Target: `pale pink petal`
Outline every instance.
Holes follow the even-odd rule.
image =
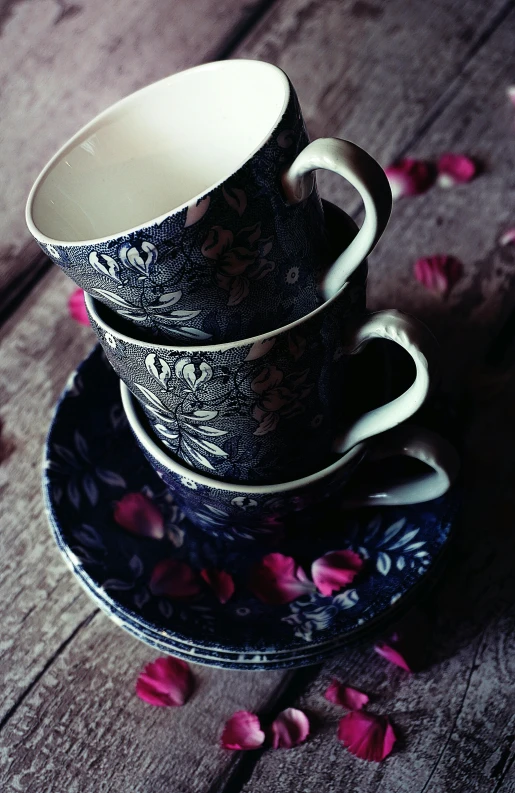
[[[505,231],[499,240],[499,244],[503,246],[509,245],[515,243],[515,228],[512,228]]]
[[[309,734],[310,726],[307,716],[300,710],[293,708],[288,708],[280,713],[271,725],[270,730],[272,745],[273,749],[284,748],[291,748],[305,741]]]
[[[191,695],[194,685],[194,679],[189,666],[185,661],[168,656],[159,658],[146,666],[137,679],[136,688],[136,694],[143,700],[153,705],[160,706],[173,706],[178,707],[184,705]]]
[[[278,605],[288,603],[310,592],[314,592],[314,587],[302,569],[293,558],[279,553],[271,553],[264,557],[251,571],[248,585],[251,591],[263,602],[267,604]]]
[[[90,325],[90,321],[86,309],[84,299],[84,291],[78,287],[71,295],[68,302],[68,305],[70,316],[79,323],[83,325]]]
[[[324,695],[327,700],[333,703],[341,706],[349,710],[361,710],[369,701],[369,697],[365,694],[351,687],[347,687],[334,678]]]
[[[137,492],[133,493],[127,493],[120,501],[116,503],[113,516],[115,521],[129,532],[140,536],[151,537],[155,539],[162,539],[165,533],[164,520],[161,513],[151,500],[141,493]]]
[[[508,87],[507,92],[508,99],[515,105],[515,85]]]
[[[231,598],[234,593],[235,587],[234,582],[230,574],[222,570],[219,570],[215,568],[201,570],[200,574],[203,579],[212,589],[221,603],[224,604]]]
[[[190,598],[200,593],[200,582],[196,573],[184,562],[174,559],[166,559],[159,562],[154,568],[152,572],[149,586],[152,593],[156,595],[161,595],[172,598]]]
[[[374,651],[390,662],[409,672],[412,671],[406,660],[400,652],[384,642],[380,642],[374,646]]]
[[[389,755],[396,740],[396,736],[388,718],[367,713],[363,711],[354,711],[347,714],[340,720],[338,728],[338,738],[351,753],[364,760],[379,762]]]
[[[463,266],[461,262],[453,256],[445,255],[436,255],[429,257],[424,257],[418,260],[414,266],[414,274],[416,279],[430,291],[441,295],[446,296],[463,275]]]
[[[221,738],[222,747],[226,749],[237,750],[251,750],[259,748],[264,743],[265,735],[261,729],[259,719],[257,715],[244,711],[238,711],[226,723]]]
[[[437,166],[438,172],[437,182],[442,187],[451,187],[457,184],[464,183],[471,181],[476,174],[477,167],[474,161],[465,155],[446,153],[439,158]]]
[[[331,596],[332,592],[350,584],[361,569],[363,565],[363,561],[358,554],[350,550],[331,551],[313,562],[311,569],[311,573],[314,583],[323,596]]]
[[[435,180],[435,170],[431,165],[423,161],[410,158],[406,158],[391,166],[384,170],[389,181],[392,193],[392,197],[394,201],[402,197],[418,195],[425,192],[431,187]]]

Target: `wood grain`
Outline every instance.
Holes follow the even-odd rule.
[[[24,206],[31,185],[44,164],[67,139],[92,117],[118,99],[155,80],[198,63],[215,59],[260,3],[237,0],[178,2],[151,0],[142,4],[121,0],[77,2],[70,0],[7,0],[0,7],[0,169],[3,187],[0,198],[0,312],[10,304],[45,262],[36,245],[32,244],[24,220]]]

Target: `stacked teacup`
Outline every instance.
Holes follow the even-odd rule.
[[[118,102],[83,128],[56,154],[37,179],[28,200],[27,223],[42,249],[84,290],[91,323],[110,363],[121,379],[123,407],[140,446],[193,524],[211,532],[250,537],[271,531],[304,507],[341,493],[347,502],[393,504],[422,502],[444,494],[458,468],[454,452],[441,437],[405,426],[388,433],[415,413],[428,395],[435,355],[433,337],[415,320],[396,311],[365,313],[366,258],[385,229],[392,206],[388,181],[378,164],[357,145],[337,139],[319,139],[309,144],[296,93],[283,71],[264,62],[236,60],[203,65],[162,80]],[[393,341],[410,353],[416,368],[415,380],[403,395],[352,420],[344,414],[348,394],[360,386],[353,380],[349,358],[374,337]],[[385,486],[371,481],[357,494],[343,487],[364,458],[400,455],[416,457],[429,465],[426,473]],[[359,232],[347,214],[319,198],[313,174],[319,168],[338,173],[360,191],[366,216]]]

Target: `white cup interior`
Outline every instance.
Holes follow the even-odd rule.
[[[27,220],[35,236],[45,242],[95,242],[135,229],[187,205],[238,170],[268,138],[284,112],[289,96],[288,80],[282,71],[270,64],[247,60],[234,60],[208,64],[171,76],[133,94],[114,105],[97,117],[71,139],[46,166],[33,187],[27,207]]]

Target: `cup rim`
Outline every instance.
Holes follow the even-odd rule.
[[[133,344],[143,349],[152,350],[158,350],[165,354],[181,353],[186,354],[223,352],[268,341],[293,330],[307,322],[329,308],[350,287],[347,281],[335,295],[311,312],[286,325],[280,327],[272,331],[243,339],[215,344],[207,345],[195,345],[163,344],[159,342],[145,341],[125,334],[114,328],[99,316],[96,306],[97,302],[116,315],[115,309],[111,309],[89,293],[83,292],[87,311],[94,324],[102,328],[104,332],[109,333],[118,340],[126,343]]]
[[[46,245],[56,245],[62,248],[79,248],[85,246],[93,246],[119,239],[161,223],[208,195],[242,168],[268,141],[282,118],[289,102],[291,93],[291,84],[285,72],[273,64],[255,59],[243,58],[215,61],[206,63],[182,70],[143,87],[112,104],[82,127],[62,145],[41,170],[31,188],[26,203],[25,218],[29,231],[35,239]],[[42,232],[36,225],[32,217],[32,211],[36,195],[44,180],[51,172],[55,165],[61,161],[64,156],[74,149],[85,135],[93,134],[96,127],[112,114],[137,101],[143,94],[151,92],[166,84],[193,72],[210,71],[231,67],[235,64],[249,64],[259,64],[263,69],[272,70],[283,83],[285,91],[283,105],[273,124],[260,142],[233,170],[218,181],[180,205],[141,224],[106,236],[78,241],[65,241],[50,237]]]
[[[336,473],[356,457],[364,454],[366,441],[362,441],[343,454],[336,462],[314,473],[296,480],[292,480],[278,484],[256,485],[237,483],[229,483],[211,478],[183,465],[175,459],[165,454],[149,434],[140,419],[137,408],[137,400],[124,382],[120,381],[121,398],[124,412],[133,433],[144,448],[165,468],[177,475],[201,485],[217,490],[239,493],[243,495],[269,496],[278,495],[294,490],[305,488]]]

